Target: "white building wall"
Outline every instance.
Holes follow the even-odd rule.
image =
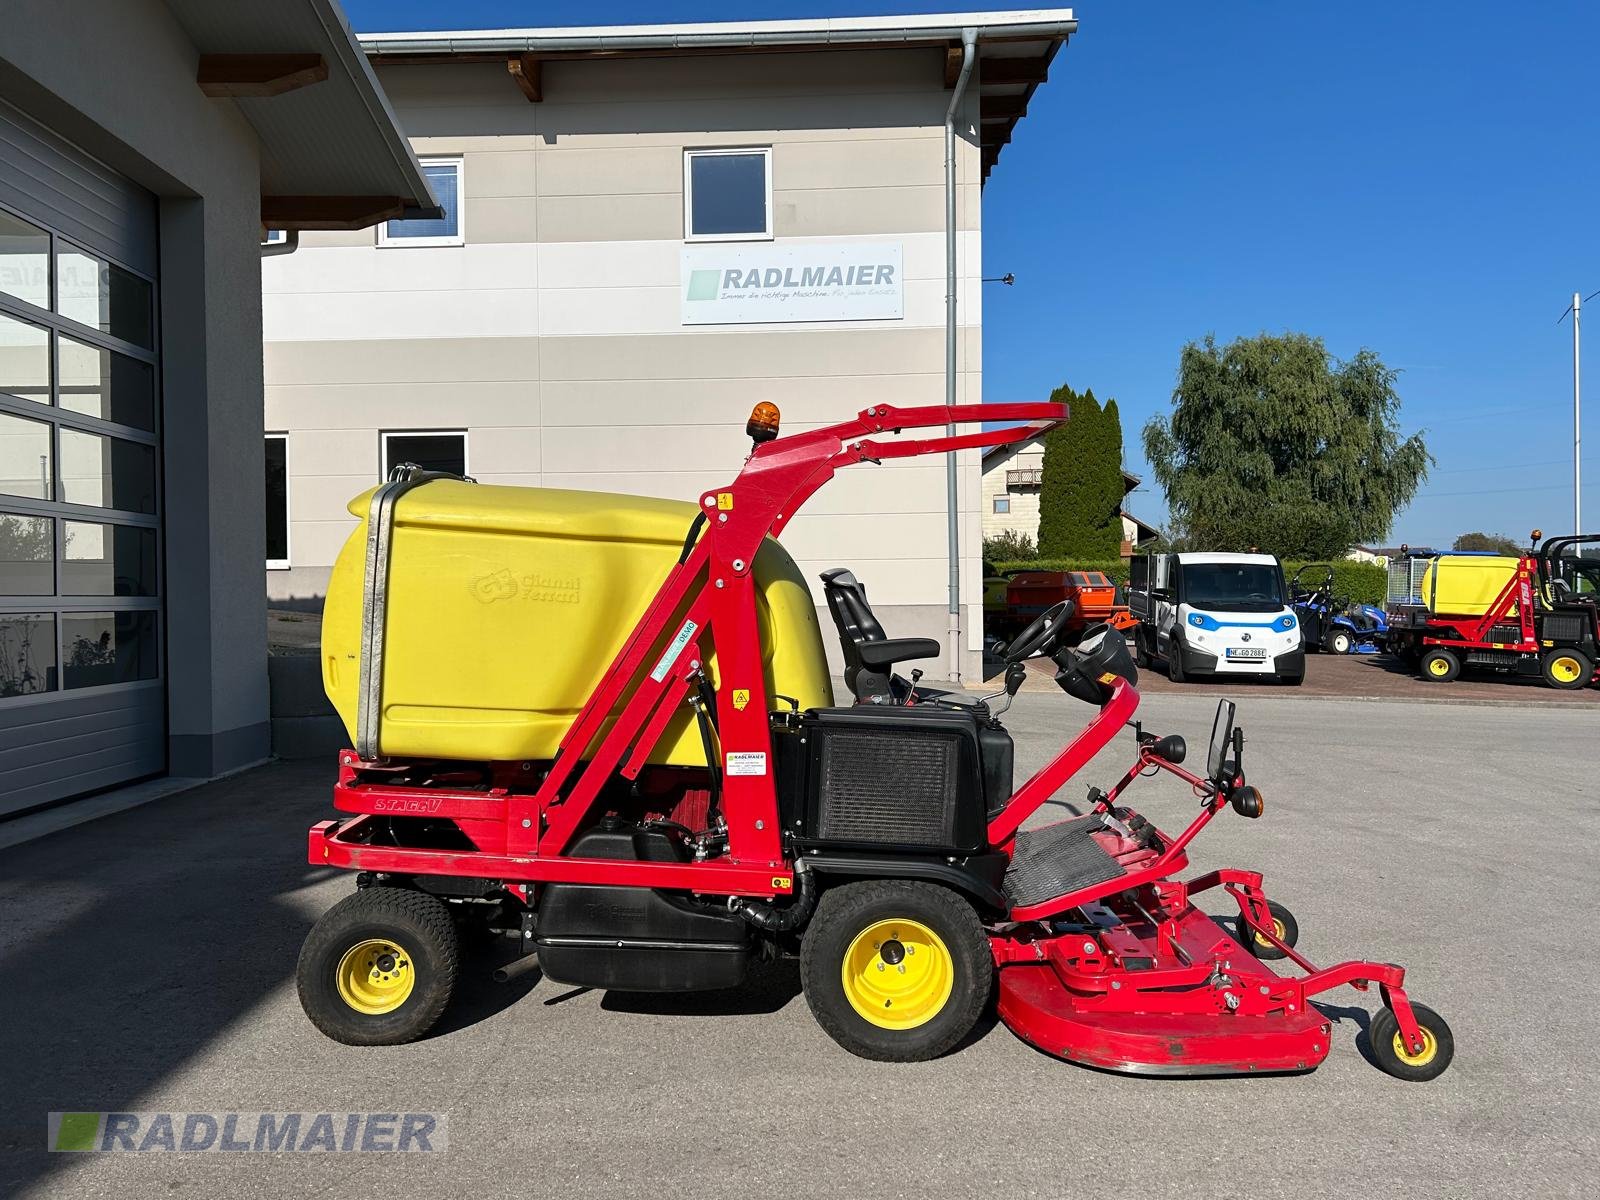
[[[290,569],[268,572],[269,596],[320,596],[336,553],[354,525],[345,504],[379,479],[381,430],[467,429],[469,471],[481,481],[692,498],[735,474],[749,446],[742,427],[754,401],[775,401],[788,431],[844,419],[872,403],[935,404],[944,401],[943,53],[923,50],[546,63],[543,102],[530,105],[500,64],[385,66],[380,77],[419,154],[463,156],[465,246],[376,247],[374,233],[303,235],[299,251],[263,264],[268,429],[289,433]],[[683,151],[687,146],[772,145],[774,230],[778,244],[896,242],[903,249],[904,315],[902,320],[686,327],[680,323],[679,259],[683,241]],[[856,570],[892,633],[944,637],[947,583],[944,463],[931,458],[851,468],[816,496],[784,537],[808,578],[837,564]],[[957,402],[981,401],[979,151],[964,139],[958,152],[960,368]],[[981,639],[980,464],[975,450],[960,455],[964,641],[975,662]]]

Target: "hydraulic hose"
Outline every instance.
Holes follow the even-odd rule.
[[[808,920],[815,907],[817,898],[813,873],[800,864],[796,874],[797,892],[790,904],[780,908],[767,902],[744,899],[736,903],[734,910],[751,924],[764,931],[772,933],[790,932]]]

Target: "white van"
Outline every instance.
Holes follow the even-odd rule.
[[[1169,678],[1176,682],[1200,675],[1253,675],[1274,677],[1296,686],[1304,680],[1305,658],[1299,622],[1289,606],[1281,562],[1272,554],[1186,553],[1135,556],[1130,562],[1129,609],[1139,623],[1134,632],[1136,655],[1141,667],[1158,657],[1166,662]]]

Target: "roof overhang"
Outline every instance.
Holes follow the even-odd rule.
[[[1078,27],[1071,8],[992,12],[683,24],[362,34],[358,42],[375,63],[501,62],[531,103],[544,100],[541,64],[548,61],[928,47],[942,49],[943,86],[953,88],[960,69],[964,37],[969,31],[976,36],[982,170],[986,179],[1040,84],[1044,82],[1056,53]]]
[[[436,200],[372,70],[335,0],[275,0],[270,4],[216,3],[212,0],[166,0],[200,54],[196,84],[207,95],[237,107],[259,137],[263,225],[285,230],[362,228],[397,216],[438,216]]]

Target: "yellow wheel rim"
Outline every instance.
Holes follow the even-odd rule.
[[[353,945],[342,957],[336,969],[336,984],[340,996],[350,1008],[367,1015],[382,1015],[398,1009],[409,998],[415,983],[415,969],[410,954],[398,944],[385,939],[368,939]]]
[[[1441,657],[1435,657],[1428,662],[1428,669],[1431,674],[1436,677],[1442,677],[1448,674],[1450,669],[1450,665],[1448,660]]]
[[[1273,917],[1273,932],[1280,940],[1284,940],[1286,936],[1286,928],[1281,919]],[[1254,936],[1259,945],[1271,948],[1273,944],[1261,932],[1257,931]]]
[[[1561,655],[1552,659],[1549,665],[1549,670],[1553,679],[1563,683],[1570,683],[1579,679],[1581,674],[1581,667],[1575,658],[1567,655]]]
[[[845,996],[858,1015],[879,1028],[907,1031],[925,1024],[943,1009],[954,988],[955,968],[951,954],[942,939],[929,927],[915,920],[894,919],[875,922],[861,931],[851,942],[843,958],[841,977]]]
[[[1406,1046],[1402,1034],[1397,1031],[1393,1038],[1393,1050],[1399,1060],[1406,1065],[1413,1067],[1424,1067],[1433,1061],[1438,1051],[1438,1043],[1427,1027],[1419,1026],[1423,1044],[1421,1050],[1413,1054]]]

